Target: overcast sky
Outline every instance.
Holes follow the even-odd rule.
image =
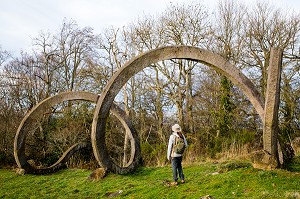
[[[89,26],[93,28],[95,33],[99,33],[107,26],[121,27],[128,24],[138,17],[149,14],[154,15],[163,11],[171,2],[175,3],[192,2],[188,0],[0,0],[0,45],[3,50],[8,50],[15,54],[20,52],[21,49],[28,51],[31,47],[32,38],[37,37],[40,31],[49,31],[53,33],[58,30],[61,25],[64,18],[76,20],[80,27]],[[296,10],[299,14],[300,8],[300,0],[269,0],[269,2],[279,8]],[[208,7],[212,8],[216,7],[218,0],[193,0],[193,2],[201,2]],[[254,2],[253,0],[235,0],[242,1],[247,3]]]

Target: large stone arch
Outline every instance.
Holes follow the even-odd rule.
[[[79,91],[74,91],[72,92],[63,92],[48,98],[42,101],[32,108],[32,110],[26,114],[20,124],[15,137],[14,146],[14,156],[17,164],[20,169],[24,169],[26,173],[33,173],[38,174],[51,173],[61,169],[71,156],[77,151],[83,148],[90,146],[90,144],[84,143],[78,143],[72,146],[65,152],[63,154],[59,160],[51,166],[42,168],[38,168],[30,164],[27,159],[25,153],[25,141],[29,130],[35,122],[39,122],[46,110],[51,107],[65,101],[76,100],[82,100],[91,102],[96,103],[99,97],[97,94],[87,92]],[[135,165],[140,159],[140,152],[138,140],[136,132],[131,122],[124,111],[114,104],[113,103],[111,111],[113,115],[115,115],[125,128],[127,134],[128,134],[131,145],[131,155],[127,165]],[[105,139],[104,137],[100,139]]]
[[[248,97],[262,120],[264,120],[264,102],[260,94],[251,81],[239,70],[228,61],[221,56],[200,48],[188,46],[168,46],[149,51],[136,57],[127,63],[115,73],[103,90],[96,106],[93,120],[91,137],[94,154],[97,160],[102,167],[111,169],[119,173],[125,172],[122,168],[117,166],[110,158],[106,148],[105,140],[101,139],[106,135],[105,129],[107,117],[110,109],[116,96],[125,83],[134,75],[146,67],[150,66],[152,64],[163,60],[174,59],[173,58],[194,60],[211,67],[220,72],[232,81],[237,86],[241,89],[244,94]]]

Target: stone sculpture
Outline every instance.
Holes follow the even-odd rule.
[[[26,174],[27,173],[42,174],[55,172],[63,167],[65,162],[77,151],[88,146],[88,143],[78,143],[70,147],[62,156],[56,163],[48,167],[42,168],[37,168],[30,164],[28,162],[25,155],[25,142],[28,131],[32,124],[39,121],[42,117],[46,109],[65,101],[76,100],[82,100],[89,101],[95,103],[99,97],[98,95],[86,92],[79,91],[77,92],[64,92],[48,98],[44,100],[35,106],[23,119],[20,124],[15,137],[14,146],[14,153],[15,159],[19,168],[24,169]],[[121,122],[125,129],[129,129],[131,131],[128,131],[130,139],[131,145],[131,157],[128,163],[128,165],[135,161],[139,161],[139,148],[134,148],[138,139],[136,135],[131,134],[132,131],[135,131],[131,123],[122,109],[115,105],[113,105],[111,111]]]
[[[25,169],[26,173],[45,173],[52,172],[60,168],[75,151],[87,146],[85,143],[79,143],[73,146],[53,165],[49,167],[40,169],[35,168],[28,163],[24,153],[25,141],[27,133],[26,129],[33,122],[39,120],[45,109],[63,101],[80,99],[90,101],[96,103],[92,126],[91,141],[94,155],[99,164],[103,169],[117,173],[122,174],[134,171],[140,162],[140,146],[138,136],[130,121],[123,110],[117,107],[113,102],[116,96],[125,83],[135,74],[154,63],[164,60],[173,59],[187,59],[200,62],[216,70],[224,75],[240,88],[242,92],[246,95],[259,115],[264,125],[264,150],[268,156],[266,164],[270,164],[273,168],[278,166],[277,134],[278,128],[278,121],[279,91],[281,67],[281,61],[282,51],[279,49],[271,49],[271,62],[269,72],[269,79],[267,91],[267,102],[265,102],[253,83],[239,70],[235,67],[227,60],[219,55],[200,48],[189,46],[168,46],[155,49],[142,54],[134,58],[128,62],[113,75],[103,90],[100,96],[85,92],[67,92],[48,98],[37,105],[26,115],[22,121],[15,137],[14,150],[15,158],[19,168]],[[131,145],[131,157],[127,165],[123,167],[116,165],[111,159],[107,150],[105,141],[107,116],[108,117],[110,110],[119,119],[129,134],[129,138]]]
[[[187,59],[200,62],[220,72],[232,81],[237,86],[238,86],[247,97],[254,107],[259,115],[265,126],[270,124],[269,120],[265,122],[266,118],[274,119],[274,117],[267,117],[265,116],[271,113],[266,112],[269,108],[278,106],[278,101],[266,105],[261,95],[258,91],[253,83],[239,70],[235,67],[227,60],[219,55],[200,48],[189,46],[168,46],[159,48],[149,51],[134,58],[128,62],[113,75],[103,90],[96,106],[93,120],[91,137],[92,139],[92,144],[95,156],[100,165],[105,168],[111,168],[115,171],[122,173],[119,167],[112,162],[105,147],[105,142],[100,139],[106,135],[105,129],[107,117],[111,106],[115,97],[126,82],[134,75],[146,67],[147,67],[154,63],[164,60],[177,58],[178,59]],[[264,143],[273,143],[269,146],[264,146],[264,150],[270,155],[269,161],[278,160],[277,147],[275,152],[274,146],[277,141],[273,139],[273,137],[276,133],[276,129],[271,127],[271,131],[264,131],[264,139],[272,139],[274,140],[264,140]],[[281,68],[281,50],[271,49],[273,56],[274,53],[280,58],[273,62],[277,68]],[[278,76],[280,73],[271,74],[278,77],[274,79],[279,80]],[[278,85],[274,87],[270,86],[274,89],[279,89]],[[269,91],[269,96],[276,93]],[[279,166],[277,161],[274,167]],[[268,164],[274,164],[274,162],[268,162]]]

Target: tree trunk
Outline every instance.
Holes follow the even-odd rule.
[[[186,123],[187,127],[190,132],[194,132],[193,116],[192,111],[192,86],[191,75],[191,71],[189,70],[186,74],[186,106],[186,113],[187,111],[186,119]]]
[[[165,138],[163,134],[163,109],[161,101],[162,91],[160,87],[159,74],[159,72],[157,68],[155,68],[156,76],[156,94],[157,92],[156,100],[157,118],[158,118],[157,123],[158,134],[162,142],[162,143],[166,143]]]

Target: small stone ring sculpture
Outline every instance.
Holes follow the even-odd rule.
[[[51,107],[65,101],[76,100],[82,100],[89,101],[95,103],[97,102],[99,96],[88,92],[79,91],[75,92],[64,92],[48,98],[37,104],[23,119],[20,124],[15,137],[14,146],[14,156],[17,164],[20,169],[24,169],[26,173],[43,174],[48,173],[52,173],[62,168],[71,156],[77,151],[90,145],[86,143],[78,143],[70,147],[62,156],[57,162],[52,165],[48,167],[42,168],[38,168],[28,163],[25,153],[25,142],[28,131],[35,122],[39,122],[46,110]],[[127,165],[129,165],[139,157],[134,156],[137,150],[135,147],[136,145],[134,140],[138,138],[132,135],[132,131],[136,132],[135,131],[130,121],[124,111],[114,104],[113,105],[111,111],[121,122],[125,129],[128,134],[131,145],[131,156],[129,161]],[[104,142],[105,142],[105,137],[98,138]],[[109,167],[105,169],[111,170]]]

